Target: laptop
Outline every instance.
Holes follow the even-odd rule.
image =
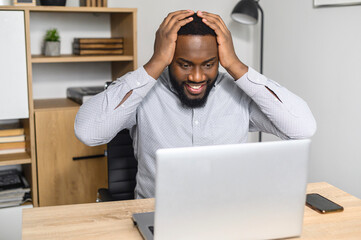
[[[156,152],[157,169],[156,186],[155,212],[133,214],[133,220],[144,238],[158,240],[169,239],[273,239],[300,236],[302,231],[307,181],[307,168],[309,156],[310,140],[294,140],[288,141],[269,142],[211,146],[161,149]]]

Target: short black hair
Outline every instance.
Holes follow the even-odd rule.
[[[193,18],[193,20],[187,24],[181,27],[177,34],[180,35],[202,35],[200,36],[209,35],[216,36],[216,35],[215,31],[208,26],[203,22],[201,17],[197,16],[196,12],[195,14],[191,16],[189,16]]]

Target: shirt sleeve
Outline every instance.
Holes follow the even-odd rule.
[[[94,146],[108,143],[120,131],[126,128],[130,128],[136,124],[136,110],[138,106],[157,81],[150,76],[149,76],[143,67],[141,67],[136,70],[125,75],[119,78],[115,81],[104,91],[91,98],[81,106],[76,116],[74,127],[76,137],[85,144],[90,146]],[[125,96],[125,95],[133,89],[132,93],[125,102],[118,106]]]
[[[283,139],[300,139],[312,137],[316,130],[316,122],[310,109],[305,101],[274,81],[267,78],[250,67],[249,71],[236,81],[236,83],[252,100],[249,107],[250,117],[250,131],[261,131],[274,134]],[[275,96],[269,91],[271,90],[276,96]]]

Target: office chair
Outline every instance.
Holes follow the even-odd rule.
[[[108,189],[102,188],[98,190],[98,197],[97,202],[109,201],[124,200],[134,199],[134,191],[136,184],[137,162],[134,156],[134,152],[132,144],[132,140],[129,134],[129,130],[123,130],[116,135],[107,145],[108,177]]]

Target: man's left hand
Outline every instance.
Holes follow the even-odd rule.
[[[218,45],[218,52],[220,64],[225,68],[232,77],[236,80],[243,76],[248,70],[248,67],[241,62],[237,56],[235,52],[231,34],[223,21],[220,16],[210,13],[202,11],[198,11],[197,15],[202,18],[203,22],[208,26],[215,31]]]

